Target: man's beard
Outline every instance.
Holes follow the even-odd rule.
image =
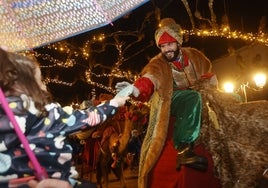
[[[170,62],[172,62],[176,60],[180,52],[178,48],[177,50],[173,51],[169,51],[164,53],[162,53],[166,60]]]

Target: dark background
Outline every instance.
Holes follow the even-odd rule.
[[[137,75],[150,58],[159,53],[159,49],[155,45],[154,36],[154,32],[161,18],[170,17],[174,18],[178,22],[184,30],[189,30],[193,29],[186,9],[181,0],[152,0],[113,22],[113,25],[109,25],[77,35],[50,45],[34,49],[36,55],[42,66],[42,73],[45,78],[58,80],[58,82],[48,82],[48,87],[55,99],[57,101],[64,105],[72,103],[80,103],[84,100],[89,99],[102,93],[112,93],[99,85],[89,83],[85,77],[85,70],[90,69],[94,74],[99,75],[110,74],[114,69],[116,63],[120,62],[119,70],[126,71],[131,71],[131,74]],[[246,33],[259,33],[260,21],[265,19],[267,15],[267,4],[266,0],[245,1],[243,0],[214,0],[213,9],[216,16],[218,27],[219,29],[223,21],[223,17],[228,18],[230,29]],[[212,61],[227,54],[227,51],[230,46],[236,49],[240,48],[253,42],[239,39],[228,39],[224,37],[202,37],[194,35],[185,35],[183,46],[189,46],[194,47],[202,51]],[[209,21],[197,19],[194,14],[197,10],[202,17],[209,20],[211,15],[208,5],[208,0],[188,0],[189,6],[193,15],[197,29],[210,28]],[[118,78],[115,76],[111,84],[106,76],[91,76],[93,82],[112,87],[119,81],[125,80],[132,81],[128,78]],[[66,62],[70,59],[77,63],[72,67],[62,66],[58,66],[57,62]],[[105,35],[105,39],[101,41],[94,40],[95,37],[101,34]],[[65,46],[64,51],[54,47],[60,45]],[[117,44],[122,44],[122,51],[118,51]],[[263,31],[266,32],[266,24],[262,24]],[[85,50],[89,54],[86,58],[83,54]],[[71,86],[64,84],[65,83],[72,83]],[[267,97],[262,95],[261,97]]]

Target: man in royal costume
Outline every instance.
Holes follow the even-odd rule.
[[[143,69],[141,73],[141,77],[134,82],[132,94],[136,99],[144,102],[151,101],[150,119],[146,135],[142,147],[140,158],[138,188],[153,187],[152,182],[152,178],[162,181],[162,185],[166,182],[174,184],[175,188],[177,183],[173,176],[177,176],[182,166],[186,166],[199,171],[207,171],[208,161],[205,156],[197,155],[194,151],[194,143],[199,136],[201,120],[202,101],[200,93],[196,90],[201,83],[207,83],[211,84],[215,77],[211,72],[211,62],[204,54],[194,48],[186,47],[182,47],[183,36],[181,27],[171,18],[161,19],[160,26],[155,33],[155,41],[161,52],[150,60],[148,64]],[[130,84],[126,82],[117,83],[116,88],[121,90]],[[175,117],[174,125],[169,124],[171,115]],[[156,184],[161,187],[161,184]],[[155,170],[156,166],[158,170]]]

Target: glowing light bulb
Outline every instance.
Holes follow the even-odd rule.
[[[230,82],[226,82],[223,87],[224,87],[224,91],[227,93],[233,93],[234,91],[234,84]]]
[[[254,80],[257,87],[262,88],[263,88],[266,83],[266,75],[262,73],[258,73],[254,76]]]

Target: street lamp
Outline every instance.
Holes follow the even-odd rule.
[[[263,73],[258,73],[256,74],[255,74],[253,78],[255,83],[258,88],[258,89],[262,89],[265,86],[266,82],[266,75]],[[240,84],[240,89],[244,97],[244,102],[247,102],[247,95],[246,88],[249,88],[254,90],[257,91],[256,89],[252,88],[249,86],[249,82],[244,83]],[[224,85],[224,91],[227,93],[233,93],[234,89],[234,84],[230,82],[226,82]]]
[[[233,93],[234,91],[234,84],[230,82],[226,82],[223,86],[225,92],[228,93]]]
[[[255,83],[258,88],[263,88],[266,83],[266,75],[263,73],[257,73],[254,77],[254,79]]]

